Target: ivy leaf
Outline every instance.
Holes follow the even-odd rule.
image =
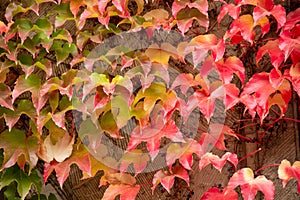
[[[160,112],[160,108],[161,107],[157,106],[152,113],[151,119],[151,123],[148,125],[144,127],[138,126],[134,129],[131,135],[127,149],[127,151],[129,151],[135,149],[137,145],[141,143],[142,142],[147,142],[147,148],[149,152],[150,156],[152,160],[157,156],[159,150],[161,138],[166,137],[170,139],[171,141],[176,142],[184,142],[182,135],[180,131],[177,127],[174,121],[171,119],[165,122],[164,123],[163,117],[161,114],[157,114]]]
[[[135,170],[135,174],[138,174],[142,172],[146,167],[149,160],[149,156],[147,153],[143,153],[141,150],[137,149],[134,150],[130,151],[129,151],[125,153],[122,157],[120,161],[120,172],[123,173],[127,170],[128,166],[132,163]]]
[[[241,11],[241,9],[239,5],[235,5],[231,3],[229,4],[228,5],[225,1],[225,4],[223,4],[220,10],[220,12],[217,19],[218,23],[220,23],[224,16],[227,14],[235,20],[238,18]]]
[[[60,80],[58,77],[54,77],[50,79],[46,82],[43,85],[40,91],[40,96],[43,97],[48,97],[47,93],[54,91],[59,90],[62,95],[67,95],[70,101],[71,100],[73,92],[72,88],[75,83],[76,80],[79,81],[81,80],[77,79],[74,78],[77,77],[77,73],[78,71],[74,69],[71,69],[64,73]]]
[[[259,48],[257,52],[256,59],[257,64],[266,53],[268,53],[269,54],[271,58],[271,62],[274,67],[275,67],[278,71],[279,67],[284,60],[285,59],[284,55],[282,51],[279,47],[279,41],[277,40],[273,40],[275,41],[269,41],[263,46]]]
[[[63,25],[66,21],[71,20],[75,19],[74,18],[74,17],[71,11],[70,10],[70,4],[68,3],[62,3],[58,4],[55,8],[56,14],[59,14],[56,16],[55,23],[55,27],[59,27]]]
[[[0,105],[2,106],[10,109],[13,110],[12,100],[11,95],[11,91],[9,87],[5,84],[4,83],[0,83]]]
[[[130,200],[135,199],[140,189],[140,186],[138,185],[129,185],[122,184],[118,185],[111,185],[106,189],[104,194],[102,198],[106,200],[114,200],[116,196],[120,195],[120,200]]]
[[[211,50],[213,59],[216,61],[220,60],[223,56],[225,51],[225,45],[223,39],[222,39],[218,41],[217,37],[213,34],[208,34],[204,35],[200,35],[192,39],[191,43],[190,43],[188,49],[187,47],[186,51],[194,50],[192,51],[193,55],[193,61],[195,66],[196,66],[201,62],[202,62],[207,55],[208,51]],[[202,51],[207,51],[205,52]]]
[[[12,129],[10,133],[8,130],[6,130],[0,134],[0,148],[4,148],[4,158],[3,163],[0,170],[11,167],[12,166],[17,162],[21,169],[25,170],[24,169],[26,162],[28,162],[30,168],[30,172],[36,165],[38,160],[37,151],[38,153],[39,143],[38,139],[34,136],[32,136],[26,137],[26,133],[20,130],[14,129]]]
[[[192,139],[186,139],[186,142],[184,143],[172,143],[168,148],[166,154],[166,160],[167,164],[171,169],[173,162],[174,164],[176,160],[179,159],[179,161],[184,168],[190,171],[193,163],[193,153],[197,154],[200,158],[203,154],[203,152],[201,150],[201,145],[196,141]]]
[[[24,114],[31,118],[33,120],[35,120],[36,116],[35,108],[34,107],[31,101],[27,100],[21,100],[17,106],[17,108],[14,108],[14,111],[4,108],[1,110],[1,114],[3,114],[6,124],[8,126],[9,132],[13,127],[18,121],[21,115]]]
[[[4,192],[4,197],[10,200],[19,200],[21,199],[17,193],[16,194],[17,188],[17,182],[12,182],[6,189]]]
[[[189,186],[189,177],[188,173],[183,167],[179,166],[176,166],[172,169],[172,173],[169,173],[163,170],[160,170],[154,174],[154,177],[152,182],[153,184],[152,189],[152,193],[154,193],[155,188],[160,182],[164,188],[170,193],[170,189],[171,189],[174,183],[176,177],[183,179]]]
[[[48,97],[46,96],[40,95],[41,86],[41,82],[40,77],[36,74],[32,74],[26,78],[25,75],[22,75],[17,79],[16,84],[12,93],[12,101],[14,102],[18,96],[27,91],[30,91],[31,93],[32,101],[35,108],[37,112],[38,113],[45,104],[48,99]]]
[[[175,0],[172,5],[172,15],[176,18],[179,11],[185,8],[185,7],[194,8],[195,8],[205,15],[208,16],[208,4],[207,0],[197,0],[192,3],[190,1],[186,0]]]
[[[135,198],[138,193],[140,189],[140,186],[136,184],[136,182],[135,178],[128,174],[112,173],[106,173],[105,175],[101,177],[100,184],[100,186],[110,184],[109,186],[106,190],[102,198],[102,199],[109,200],[114,200],[116,196],[120,195],[120,200],[130,200],[135,199]]]
[[[69,136],[68,132],[56,126],[53,122],[49,121],[46,125],[46,127],[49,131],[50,133],[45,139],[42,146],[43,150],[42,157],[40,154],[40,158],[41,156],[45,162],[50,162],[55,159],[58,162],[62,162],[71,155],[73,147],[74,139],[74,137],[70,136]]]
[[[294,50],[296,46],[300,44],[300,37],[295,37],[297,38],[292,37],[290,30],[285,30],[280,33],[279,46],[279,48],[283,51],[285,56],[285,60],[289,59],[288,58]]]
[[[64,61],[69,55],[69,54],[76,55],[78,53],[77,48],[75,44],[71,44],[65,43],[64,45],[61,41],[55,40],[53,43],[52,47],[49,49],[55,51],[56,61],[57,59],[57,65]]]
[[[188,74],[182,73],[177,76],[172,84],[171,90],[172,89],[176,89],[178,86],[182,92],[185,96],[189,88],[199,85],[202,83],[202,80],[200,75],[196,75],[195,78],[192,74]]]
[[[7,31],[8,27],[1,21],[0,22],[0,34],[5,33]]]
[[[85,5],[85,0],[77,0],[73,1],[71,0],[70,3],[70,10],[72,13],[74,17],[76,17],[78,13],[81,6],[85,6],[86,4]],[[104,1],[107,2],[106,0]]]
[[[118,127],[113,115],[111,112],[106,112],[101,116],[99,120],[100,124],[102,130],[108,132],[111,137],[118,138],[122,138],[119,133],[119,127]]]
[[[244,168],[234,173],[232,177],[230,179],[227,187],[230,189],[234,189],[235,187],[240,186],[243,197],[246,200],[254,200],[256,195],[257,191],[261,191],[264,195],[266,200],[270,200],[274,199],[274,185],[272,181],[268,180],[265,176],[261,175],[255,178],[252,169],[248,168]]]
[[[162,43],[159,47],[157,44],[153,44],[149,46],[145,52],[145,53],[149,58],[152,62],[157,62],[163,64],[164,66],[168,66],[168,62],[170,57],[172,56],[175,60],[177,57],[177,49],[169,43]]]
[[[238,19],[237,19],[233,21],[230,28],[226,33],[224,37],[224,39],[230,38],[232,39],[239,34],[240,34],[243,39],[252,43],[252,42],[254,38],[254,30],[253,32],[254,24],[254,20],[252,16],[248,14],[240,16]],[[240,43],[237,41],[233,42],[236,43]]]
[[[209,123],[211,116],[212,118],[215,107],[215,102],[217,98],[224,98],[224,92],[225,92],[224,88],[219,81],[216,81],[212,83],[209,83],[208,80],[201,80],[200,88],[201,89],[195,88],[194,92],[189,98],[187,104],[185,101],[181,101],[180,104],[180,110],[185,120],[186,121],[188,117],[193,110],[198,107]]]
[[[199,11],[199,10],[195,8],[192,8],[187,11],[186,13],[185,9],[180,10],[180,11],[177,15],[177,24],[178,28],[181,32],[183,34],[187,32],[191,26],[193,22],[193,20],[196,20],[199,24],[207,29],[208,29],[209,23],[207,13],[203,13]]]
[[[208,132],[202,133],[200,139],[200,143],[202,147],[203,150],[206,151],[212,147],[209,145],[213,145],[213,147],[214,147],[221,150],[226,150],[225,144],[224,139],[225,141],[225,135],[233,136],[234,137],[238,139],[237,135],[235,133],[232,129],[225,125],[221,124],[210,124],[210,128]]]
[[[254,75],[245,86],[244,90],[241,95],[240,99],[247,107],[253,118],[256,111],[262,120],[265,118],[269,111],[269,109],[273,104],[277,104],[283,113],[286,111],[286,106],[291,98],[291,90],[290,85],[286,79],[281,78],[282,81],[276,84],[270,80],[270,73],[263,72]],[[272,95],[277,91],[279,91],[282,100],[276,103],[276,101],[272,101]],[[253,100],[254,97],[254,102]]]
[[[42,185],[41,179],[36,170],[32,170],[29,176],[28,174],[27,174],[23,171],[17,166],[14,166],[7,169],[5,169],[1,175],[0,182],[0,189],[1,189],[6,186],[12,187],[9,185],[14,182],[18,183],[17,184],[17,191],[19,195],[20,195],[22,200],[24,200],[27,195],[29,192],[32,186],[34,186],[37,190],[39,192],[41,191]]]
[[[152,32],[153,32],[153,29],[156,29],[161,27],[161,26],[165,29],[171,29],[171,25],[169,21],[169,12],[164,9],[160,8],[161,9],[155,9],[148,12],[143,16],[145,20],[151,23],[149,26],[152,27],[147,29],[149,35],[149,31]],[[154,33],[150,34],[151,35]],[[149,38],[151,38],[150,36]]]
[[[288,182],[293,178],[296,178],[298,182],[298,193],[300,193],[300,162],[298,161],[294,162],[294,163],[291,167],[291,163],[287,160],[282,160],[280,165],[278,169],[278,176],[282,181],[282,182],[284,188]]]
[[[227,161],[231,162],[235,167],[235,169],[238,163],[238,159],[236,154],[233,154],[229,152],[226,152],[221,158],[218,156],[211,153],[207,153],[202,156],[200,161],[199,164],[199,169],[201,170],[207,166],[208,164],[212,164],[216,169],[220,171],[221,174],[222,169],[226,162]]]
[[[269,32],[270,28],[270,23],[268,18],[266,17],[264,17],[262,18],[256,22],[255,26],[259,25],[261,28],[262,33],[262,37],[266,35],[265,34]]]
[[[82,122],[79,129],[78,134],[81,139],[81,140],[86,141],[86,139],[88,143],[86,144],[85,142],[85,145],[89,147],[96,152],[101,142],[102,135],[102,131],[100,127],[99,126],[97,127],[91,119],[92,118],[88,118]],[[103,149],[100,151],[104,151]]]
[[[24,8],[20,5],[14,4],[16,3],[12,3],[10,4],[9,4],[7,8],[5,13],[5,17],[8,22],[12,22],[13,17],[19,13],[25,13],[29,11],[30,10],[34,11],[38,16],[39,14],[39,6],[37,4],[33,3],[26,8]]]
[[[254,23],[258,22],[261,19],[267,16],[269,16],[271,15],[276,19],[277,23],[277,30],[278,30],[285,24],[286,20],[286,13],[284,7],[282,7],[279,3],[278,5],[274,5],[273,0],[265,0],[263,1],[258,1],[258,5],[254,8],[253,13],[253,15]]]
[[[231,56],[225,59],[221,58],[218,62],[214,62],[211,57],[209,57],[205,60],[201,69],[200,73],[203,77],[209,75],[209,72],[214,69],[215,70],[220,74],[220,77],[225,85],[230,84],[233,78],[233,74],[236,74],[243,84],[245,80],[245,68],[243,63],[238,57],[234,56]]]
[[[112,0],[113,5],[121,12],[121,17],[125,18],[130,17],[130,13],[128,11],[127,7],[126,3],[127,5],[127,0]]]
[[[43,178],[44,176],[44,183],[45,183],[52,172],[54,169],[56,173],[56,176],[61,187],[62,189],[63,184],[66,180],[69,175],[71,164],[76,164],[83,172],[89,174],[87,175],[91,175],[91,166],[90,155],[89,153],[83,145],[76,145],[73,147],[73,151],[71,156],[62,162],[60,163],[56,161],[55,160],[49,163],[45,163]]]
[[[200,200],[222,200],[227,199],[234,200],[238,200],[238,195],[236,191],[232,189],[228,189],[226,186],[224,189],[220,190],[219,188],[214,187],[209,189],[203,194],[203,195]]]
[[[166,86],[162,83],[152,83],[149,88],[148,87],[145,91],[139,90],[139,91],[134,100],[132,104],[135,108],[137,104],[137,103],[144,99],[143,109],[146,113],[144,114],[149,116],[151,111],[152,111],[157,101],[161,100],[161,103],[163,107],[162,109],[164,113],[162,113],[166,116],[169,112],[175,108],[177,101],[176,95],[173,90],[167,91]],[[132,114],[133,116],[137,116],[136,114]]]
[[[288,14],[286,18],[286,22],[284,26],[284,30],[291,30],[300,20],[300,8],[297,8],[297,9],[289,13]]]

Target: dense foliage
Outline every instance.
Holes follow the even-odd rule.
[[[193,164],[193,156],[199,158],[199,171],[210,164],[220,172],[227,162],[235,170],[224,188],[210,188],[201,199],[238,199],[238,186],[244,199],[254,199],[258,191],[262,192],[267,200],[275,199],[274,184],[262,174],[258,175],[250,168],[239,168],[239,157],[233,152],[228,152],[224,139],[230,136],[236,140],[251,140],[227,126],[212,120],[218,100],[224,102],[223,112],[235,112],[237,107],[246,115],[263,123],[272,108],[279,111],[278,118],[283,120],[293,93],[300,94],[300,8],[287,13],[283,6],[270,0],[238,0],[232,1],[214,0],[177,0],[173,1],[129,0],[23,0],[11,2],[5,11],[5,20],[0,21],[0,49],[1,53],[0,78],[0,114],[3,124],[0,128],[1,168],[0,188],[7,186],[5,194],[8,199],[15,199],[15,188],[21,199],[25,199],[33,185],[38,193],[43,185],[37,172],[37,163],[44,163],[43,177],[45,182],[54,170],[61,188],[69,175],[71,165],[76,164],[83,172],[85,178],[94,176],[101,169],[104,173],[98,186],[109,185],[102,199],[113,199],[119,195],[122,200],[135,198],[143,184],[136,182],[135,175],[148,171],[147,166],[156,161],[158,154],[165,153],[165,162],[160,164],[153,177],[152,191],[160,184],[168,191],[172,188],[176,177],[182,179],[189,185],[189,173]],[[300,191],[300,162],[283,161],[278,166],[278,175],[284,187],[290,179],[297,178]],[[210,126],[208,130],[203,131],[190,127],[199,137],[185,133],[181,128],[187,122],[196,109]],[[126,146],[121,155],[113,156],[107,146],[108,141],[122,141]],[[133,39],[125,45],[112,45],[106,48],[96,47],[114,36],[113,42],[123,37]],[[174,77],[170,61],[177,62],[182,66],[192,66],[189,72],[183,69]],[[217,35],[212,32],[213,27],[221,24],[226,19],[230,24],[225,32]],[[156,39],[160,33],[169,34],[172,41]],[[213,147],[224,151],[224,155],[220,156],[209,152]],[[209,12],[214,6],[218,14],[212,17]],[[40,12],[45,5],[50,8],[48,13]],[[146,44],[142,48],[134,46],[139,41]],[[129,126],[134,126],[130,132],[123,131]],[[171,37],[182,38],[176,41]],[[182,123],[177,122],[178,117]]]

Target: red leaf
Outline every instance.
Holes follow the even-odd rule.
[[[121,13],[122,14],[121,17],[128,18],[126,17],[130,17],[130,12],[129,14],[128,10],[126,6],[126,2],[128,1],[124,0],[112,0],[112,2],[114,5]]]
[[[225,135],[227,135],[235,137],[238,139],[238,138],[233,130],[227,126],[222,124],[211,124],[209,127],[209,132],[202,133],[200,139],[200,143],[202,146],[203,152],[205,152],[209,150],[211,150],[207,148],[211,145],[216,148],[222,150],[226,150],[225,143],[224,144]]]
[[[285,56],[285,60],[287,60],[290,55],[293,51],[296,46],[300,44],[300,37],[298,36],[297,38],[293,38],[290,31],[289,30],[285,30],[280,33],[279,46],[279,48],[283,51]]]
[[[70,0],[70,10],[74,16],[75,17],[76,17],[81,6],[85,6],[85,0]]]
[[[81,146],[76,146],[73,148],[73,152],[71,156],[59,164],[57,161],[53,161],[49,163],[45,163],[44,172],[44,181],[45,183],[53,170],[55,170],[57,179],[62,189],[63,184],[66,180],[69,175],[71,165],[75,163],[82,171],[88,174],[91,174],[91,166],[90,155],[83,145],[79,145]]]
[[[238,194],[232,189],[228,189],[227,187],[221,190],[219,188],[213,187],[215,188],[211,188],[204,193],[200,200],[223,200],[227,199],[234,200],[238,200]]]
[[[172,15],[176,18],[179,11],[185,8],[186,6],[190,8],[195,8],[205,15],[208,16],[207,11],[208,13],[208,4],[207,0],[197,0],[192,3],[188,0],[175,0],[172,5]]]
[[[120,200],[130,200],[135,199],[135,198],[139,191],[140,187],[139,185],[136,185],[136,181],[134,177],[133,178],[130,174],[110,173],[105,173],[101,178],[100,182],[100,186],[110,184],[108,188],[106,189],[102,198],[102,199],[107,200],[114,200],[116,196],[120,195]]]
[[[137,149],[138,150],[133,150],[125,153],[122,157],[120,161],[120,172],[122,173],[126,172],[127,169],[130,164],[132,163],[135,170],[135,174],[138,174],[142,172],[146,167],[149,160],[149,158],[148,154],[142,152],[141,150]]]
[[[224,100],[225,102],[225,109],[227,110],[231,108],[236,105],[239,101],[239,96],[240,92],[239,88],[237,88],[235,84],[226,84],[225,86],[224,84],[225,96]]]
[[[257,64],[266,53],[270,54],[272,65],[278,70],[279,67],[284,60],[284,55],[280,48],[278,47],[279,45],[279,40],[275,40],[273,41],[269,41],[263,46],[259,48],[257,52],[256,59]]]
[[[151,123],[147,126],[143,127],[139,126],[136,127],[131,134],[131,135],[127,149],[127,151],[129,151],[135,148],[136,148],[136,146],[142,142],[147,142],[147,148],[149,152],[150,156],[152,160],[157,156],[159,149],[160,145],[160,141],[162,137],[166,137],[173,141],[174,142],[182,142],[184,141],[182,135],[182,134],[175,124],[174,120],[170,120],[164,123],[164,121],[161,115],[160,115],[156,117],[152,117]]]
[[[234,173],[234,174],[230,179],[227,187],[230,189],[234,189],[235,187],[240,186],[243,197],[246,200],[254,200],[256,195],[257,191],[261,191],[264,195],[266,200],[270,200],[274,199],[274,185],[272,181],[268,180],[265,176],[261,175],[255,178],[252,169],[248,168],[244,168],[240,170]]]
[[[300,68],[300,63],[299,63],[295,65],[292,65],[291,69],[290,70],[286,70],[284,75],[285,77],[286,78],[292,83],[293,87],[293,89],[298,93],[296,94],[300,95],[300,78],[299,80],[300,72],[299,74]]]
[[[235,167],[236,167],[238,163],[238,159],[236,154],[233,154],[229,152],[226,152],[221,158],[218,156],[211,153],[207,153],[202,156],[200,161],[199,162],[199,169],[201,170],[207,166],[208,164],[212,164],[216,169],[220,171],[221,174],[222,169],[226,162],[227,161],[231,162]]]
[[[287,160],[282,160],[280,165],[278,169],[278,176],[282,181],[283,187],[285,187],[288,182],[293,178],[297,179],[298,183],[298,193],[300,193],[300,162],[298,161],[294,162],[294,163],[291,167],[291,163]]]
[[[179,159],[179,161],[182,165],[185,168],[189,170],[191,170],[191,169],[193,162],[193,158],[192,154],[194,153],[201,157],[203,154],[201,147],[201,145],[196,141],[192,139],[187,139],[186,143],[172,143],[168,148],[166,154],[166,160],[167,164],[171,169],[173,162],[174,164],[176,160]]]
[[[270,29],[270,25],[269,20],[267,17],[264,17],[262,18],[256,22],[255,26],[258,25],[261,27],[262,34],[262,38],[266,33],[268,33]]]
[[[213,34],[207,34],[205,35],[201,35],[194,38],[192,40],[187,49],[188,51],[190,50],[194,50],[193,55],[194,65],[196,66],[201,62],[203,61],[203,58],[207,56],[207,53],[210,49],[212,51],[212,55],[214,60],[216,61],[220,60],[223,56],[225,51],[225,46],[223,38],[218,41],[217,37]],[[199,54],[201,50],[203,52],[201,58],[202,59],[196,58],[200,56],[199,55]],[[206,51],[204,54],[203,50]]]
[[[233,75],[234,72],[240,79],[242,83],[243,84],[245,80],[245,70],[244,66],[242,62],[238,57],[232,56],[230,57],[229,57],[224,61],[223,59],[219,61],[216,63],[218,71],[220,74],[224,84],[228,84],[232,81]]]
[[[211,117],[213,116],[215,106],[215,102],[217,98],[224,98],[225,94],[225,91],[223,87],[219,81],[214,82],[210,84],[209,83],[205,83],[203,80],[201,85],[200,83],[201,89],[196,89],[193,94],[189,97],[187,104],[183,101],[180,102],[180,110],[183,116],[185,121],[186,121],[188,117],[193,110],[198,107],[209,123]]]
[[[270,106],[277,102],[275,101],[272,102],[272,95],[277,91],[279,91],[282,98],[285,102],[289,102],[291,95],[291,90],[289,84],[286,80],[276,83],[271,79],[272,84],[270,81],[270,74],[265,72],[261,72],[263,73],[256,74],[252,77],[246,85],[241,95],[240,99],[247,107],[253,118],[256,111],[262,120],[265,118],[269,111]],[[286,106],[283,106],[281,102],[278,102],[278,106],[280,107],[282,111],[286,112]],[[250,98],[254,98],[256,100],[250,100]],[[272,73],[271,77],[275,76]],[[273,87],[273,85],[276,86],[278,87]]]
[[[107,0],[98,0],[98,9],[101,14],[104,15],[106,6],[107,6],[108,2]]]
[[[238,19],[237,19],[233,21],[230,28],[226,33],[224,37],[224,39],[231,38],[232,40],[232,38],[240,33],[243,39],[252,43],[255,34],[253,30],[254,26],[254,21],[252,16],[248,14],[240,16]]]
[[[280,5],[275,5],[274,7],[273,0],[269,0],[269,2],[265,1],[266,3],[267,4],[262,7],[263,6],[258,6],[254,8],[253,15],[254,23],[256,23],[261,19],[267,16],[273,15],[273,16],[276,20],[278,25],[277,26],[277,30],[278,30],[285,24],[286,20],[286,13],[284,8]]]
[[[135,199],[140,189],[140,186],[138,185],[129,185],[122,184],[118,185],[111,185],[106,189],[102,198],[104,200],[115,200],[115,197],[119,195],[120,195],[120,200],[131,200]]]
[[[235,5],[231,3],[229,4],[226,3],[221,7],[220,12],[217,19],[218,23],[220,23],[224,16],[227,14],[233,18],[234,20],[238,18],[241,11],[241,9],[239,5]]]
[[[155,173],[154,176],[153,180],[152,193],[154,192],[156,186],[160,183],[161,183],[164,188],[170,193],[170,190],[172,187],[173,186],[175,177],[177,177],[183,179],[189,186],[189,177],[188,173],[183,167],[179,166],[175,166],[172,171],[172,173],[169,173],[163,170],[161,170]]]
[[[289,13],[286,18],[286,22],[284,28],[284,30],[291,30],[300,20],[300,8],[297,8],[296,10]]]
[[[198,75],[194,77],[192,74],[186,74],[182,73],[177,76],[176,77],[172,85],[171,89],[175,89],[179,86],[183,94],[186,94],[189,88],[199,85],[202,81],[201,82],[201,77]]]
[[[180,30],[182,34],[186,33],[192,25],[193,24],[193,20],[195,19],[191,18],[186,18],[188,19],[184,19],[177,21],[177,25],[179,30]]]
[[[8,28],[1,20],[0,22],[0,33],[2,36],[2,33],[6,33],[6,32]]]

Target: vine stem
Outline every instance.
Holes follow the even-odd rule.
[[[239,162],[240,162],[255,154],[262,150],[261,148],[258,149],[248,154],[240,159]]]
[[[281,165],[279,164],[270,164],[265,166],[264,166],[256,170],[255,169],[255,174],[256,174],[260,171],[270,167],[277,167]]]

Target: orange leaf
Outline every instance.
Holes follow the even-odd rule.
[[[297,179],[298,183],[298,193],[300,193],[300,162],[298,161],[294,162],[294,163],[291,167],[291,163],[287,160],[282,160],[280,165],[278,169],[278,175],[279,177],[282,181],[283,187],[285,187],[288,181],[292,179],[293,178]]]

